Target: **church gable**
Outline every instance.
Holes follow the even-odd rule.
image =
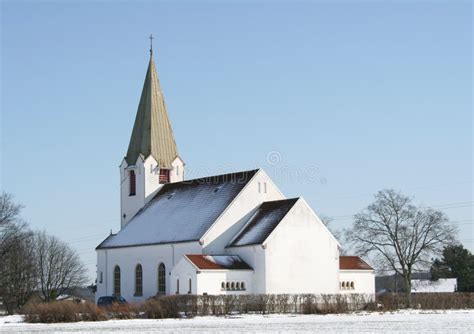
[[[167,184],[163,186],[150,202],[141,210],[137,214],[120,232],[104,241],[99,248],[112,248],[167,243],[199,241],[202,236],[212,225],[259,170],[252,170],[243,172],[215,176]]]

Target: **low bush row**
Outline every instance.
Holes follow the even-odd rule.
[[[218,316],[222,315],[254,313],[266,314],[277,313],[314,314],[344,313],[359,310],[395,310],[403,307],[404,301],[402,294],[388,294],[377,296],[377,301],[367,295],[356,294],[340,295],[342,294],[328,295],[301,294],[297,295],[283,294],[261,294],[257,295],[229,295],[209,296],[181,295],[153,297],[140,304],[130,304],[114,305],[108,308],[99,308],[92,303],[82,303],[78,304],[66,301],[60,302],[29,304],[23,310],[26,322],[42,322],[47,323],[58,322],[97,321],[111,319],[122,319],[143,318],[156,319],[186,317],[213,315]],[[474,293],[434,293],[430,294],[413,294],[413,307],[424,309],[451,309],[474,308]]]
[[[418,293],[412,294],[412,304],[414,308],[423,309],[470,309],[474,308],[474,293]],[[383,306],[383,310],[395,310],[403,308],[405,304],[404,294],[400,293],[389,293],[377,296],[377,303]]]

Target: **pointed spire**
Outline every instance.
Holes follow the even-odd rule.
[[[178,155],[177,147],[175,142],[164,99],[163,94],[160,87],[152,52],[152,43],[150,46],[150,59],[147,71],[137,112],[133,129],[127,153],[125,159],[129,165],[134,165],[141,154],[145,159],[151,154],[158,163],[160,168],[171,168],[171,163]],[[153,38],[150,34],[150,43],[151,43]]]
[[[153,55],[153,40],[154,38],[152,34],[151,33],[149,37],[150,41],[150,57],[154,56]]]

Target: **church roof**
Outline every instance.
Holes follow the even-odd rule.
[[[162,91],[160,87],[153,56],[151,55],[143,87],[128,149],[125,159],[128,165],[134,165],[141,154],[145,158],[151,154],[158,163],[160,167],[171,168],[171,163],[178,155],[177,147],[175,141],[170,121],[168,115]]]
[[[298,200],[298,198],[291,199],[288,199],[264,202],[259,206],[254,214],[250,218],[243,228],[231,242],[228,247],[247,246],[247,245],[262,244],[268,237],[290,210]]]
[[[194,241],[198,241],[231,203],[259,170],[253,170],[178,182],[164,185],[149,203],[133,217],[131,221],[115,235],[110,236],[96,248],[109,248]]]
[[[340,256],[339,260],[340,264],[340,269],[343,270],[374,270],[374,269],[358,256]]]
[[[188,260],[194,264],[198,268],[204,270],[254,270],[237,255],[208,255],[194,254],[192,255],[185,255]]]

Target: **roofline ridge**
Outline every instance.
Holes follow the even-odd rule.
[[[241,173],[245,173],[256,172],[262,169],[258,168],[256,169],[246,170],[242,171],[227,173],[223,174],[213,175],[202,177],[191,179],[181,181],[177,182],[169,183],[166,185],[170,184],[174,184],[191,182],[204,180],[214,178],[220,177],[237,174]]]

